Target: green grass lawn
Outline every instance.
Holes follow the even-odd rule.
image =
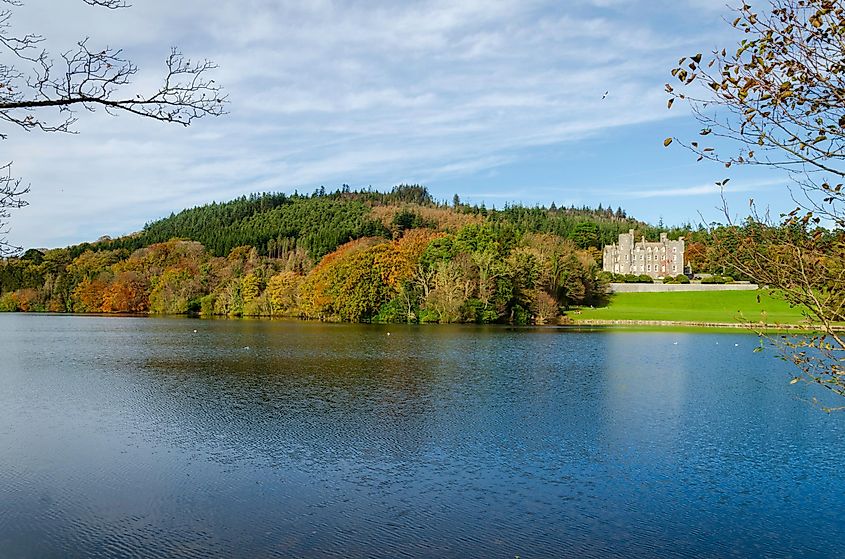
[[[764,321],[770,324],[794,324],[803,322],[804,318],[799,309],[791,307],[783,300],[770,296],[765,290],[749,291],[676,292],[660,293],[621,293],[612,295],[609,306],[602,308],[582,308],[580,315],[570,311],[566,315],[576,321],[586,319],[609,320],[676,321],[733,323],[747,321]],[[756,302],[759,294],[760,302]]]

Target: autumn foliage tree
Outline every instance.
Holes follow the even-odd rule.
[[[132,270],[119,272],[104,290],[101,311],[109,313],[145,313],[149,308],[149,294],[147,280],[140,274]]]
[[[666,85],[670,108],[676,100],[686,102],[703,126],[698,139],[687,141],[667,137],[666,146],[677,140],[701,158],[725,165],[754,165],[783,170],[792,180],[790,192],[796,208],[783,215],[779,224],[753,211],[751,219],[735,228],[724,228],[716,244],[733,243],[734,250],[722,250],[736,269],[783,295],[791,303],[802,306],[822,329],[820,336],[778,341],[786,358],[797,364],[803,374],[794,380],[804,379],[845,395],[845,339],[837,329],[845,299],[845,279],[842,263],[845,252],[845,189],[845,6],[838,0],[773,0],[753,6],[747,1],[736,8],[731,24],[743,37],[736,47],[682,58],[672,72],[674,82]]]
[[[272,315],[287,316],[295,315],[299,306],[298,301],[298,295],[299,287],[305,277],[290,271],[283,271],[272,276],[268,282],[267,289],[270,298]]]

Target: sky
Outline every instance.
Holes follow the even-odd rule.
[[[312,192],[321,185],[332,191],[344,184],[386,190],[399,183],[425,184],[436,199],[450,201],[456,192],[464,202],[500,207],[515,203],[621,207],[637,219],[670,225],[724,220],[716,181],[731,177],[726,196],[734,217],[746,215],[749,198],[777,213],[793,208],[783,175],[755,168],[731,168],[700,161],[676,144],[664,149],[664,137],[692,138],[700,128],[682,103],[667,111],[664,85],[679,57],[735,44],[728,8],[718,0],[431,0],[394,2],[310,0],[306,3],[280,0],[135,0],[129,9],[109,10],[88,6],[80,0],[27,0],[13,11],[13,29],[44,35],[46,47],[56,56],[87,36],[91,47],[119,47],[141,69],[128,94],[156,90],[170,46],[178,46],[190,57],[212,59],[220,66],[213,76],[229,94],[228,115],[200,120],[187,127],[122,115],[81,112],[73,135],[1,130],[10,136],[0,144],[0,161],[14,161],[14,173],[31,185],[28,207],[13,212],[8,240],[23,247],[54,247],[139,231],[146,223],[185,208],[263,191]]]

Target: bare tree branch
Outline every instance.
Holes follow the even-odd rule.
[[[209,75],[217,66],[207,59],[193,60],[183,55],[179,49],[173,47],[165,60],[163,76],[158,90],[142,93],[126,91],[139,69],[124,56],[122,50],[109,47],[92,49],[87,38],[78,42],[76,47],[63,53],[55,60],[41,45],[45,38],[35,33],[15,33],[12,26],[13,9],[22,5],[22,0],[0,0],[5,9],[0,9],[0,140],[8,139],[11,128],[32,131],[73,133],[78,109],[94,111],[98,106],[110,114],[126,113],[165,122],[188,125],[197,118],[224,115],[227,98],[221,88]],[[0,187],[5,186],[6,190],[0,192],[0,230],[4,230],[9,217],[7,209],[18,207],[29,188],[23,189],[8,176],[4,182],[0,179]],[[88,5],[114,10],[131,7],[125,0],[81,0]],[[3,237],[0,241],[0,252],[12,250]],[[8,174],[9,164],[0,168]]]
[[[132,6],[126,2],[122,0],[81,0],[84,2],[92,6],[97,6],[104,7],[110,9],[114,9],[127,8]]]
[[[12,245],[7,241],[8,227],[9,210],[23,207],[28,204],[23,197],[29,192],[29,185],[23,185],[21,179],[12,176],[11,169],[11,162],[0,166],[0,257],[9,255],[18,252],[21,247]]]

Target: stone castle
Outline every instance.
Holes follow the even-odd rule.
[[[674,276],[684,273],[684,240],[682,236],[676,241],[668,240],[667,233],[661,233],[659,242],[648,242],[643,236],[639,242],[635,242],[633,229],[626,234],[619,234],[618,244],[605,245],[603,253],[603,271],[619,274],[633,274],[640,275],[645,274],[655,278],[661,278],[667,276]]]

